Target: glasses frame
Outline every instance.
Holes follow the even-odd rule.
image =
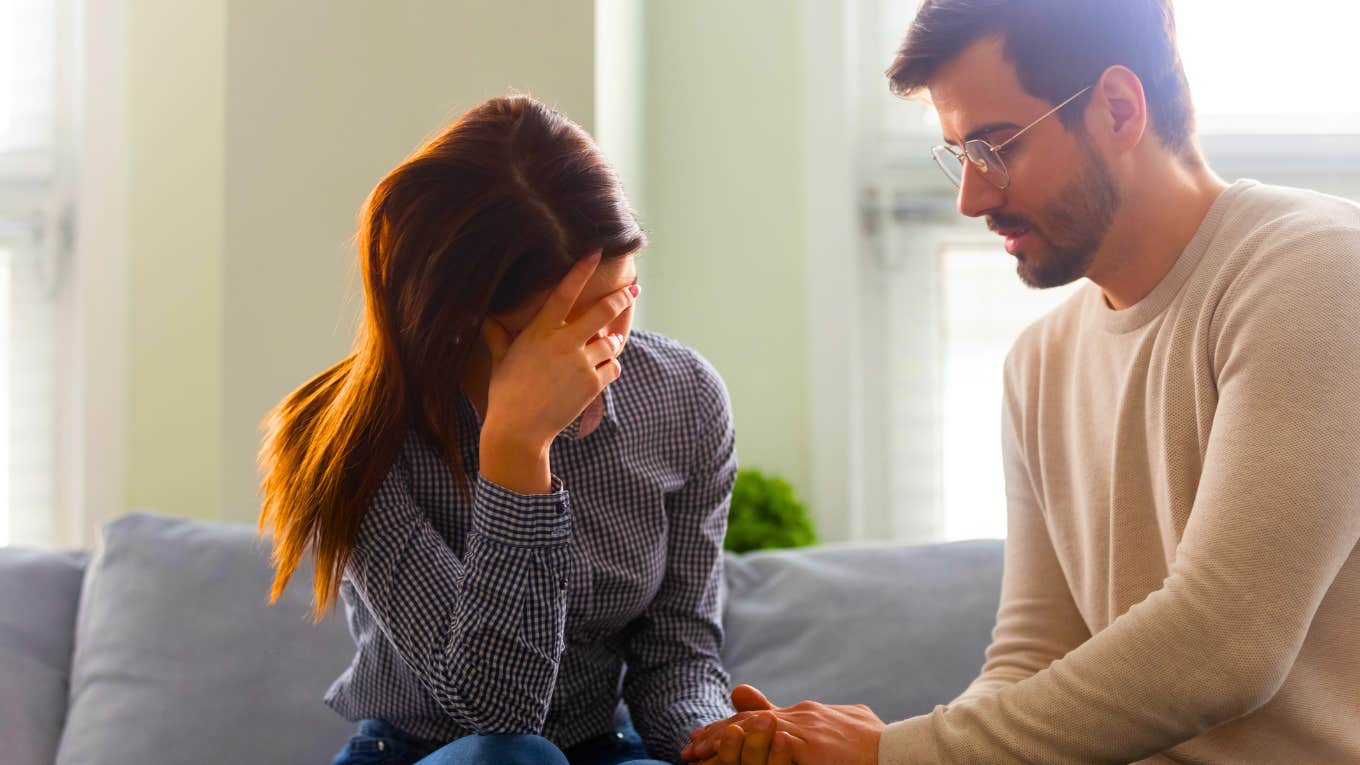
[[[998,146],[994,146],[986,140],[980,138],[966,141],[961,149],[950,144],[943,144],[932,147],[931,154],[932,158],[954,185],[960,189],[967,170],[967,165],[971,164],[991,183],[1000,190],[1005,190],[1010,185],[1010,176],[1001,156],[1001,152],[1032,128],[1059,111],[1093,88],[1095,83],[1086,86],[1026,126]],[[957,180],[945,164],[942,153],[948,153],[956,159],[962,169]],[[995,175],[989,164],[986,156],[980,152],[984,148],[995,158],[998,165]]]

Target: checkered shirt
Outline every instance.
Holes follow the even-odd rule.
[[[479,417],[465,397],[459,395],[464,473],[477,478],[471,490],[460,490],[439,451],[415,436],[408,439],[365,515],[340,589],[357,649],[352,665],[331,686],[324,701],[347,719],[380,718],[418,737],[445,742],[470,734],[536,733],[564,748],[615,729],[615,710],[622,697],[652,756],[676,761],[691,729],[733,714],[727,696],[729,678],[720,664],[722,545],[737,462],[728,394],[717,372],[695,352],[666,337],[635,330],[620,356],[623,375],[604,392],[600,426],[581,437],[580,417],[551,444],[552,491],[544,495],[519,495],[478,476]]]

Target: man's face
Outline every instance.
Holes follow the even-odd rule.
[[[986,217],[990,229],[1006,238],[1006,248],[1017,260],[1017,273],[1026,284],[1038,288],[1062,286],[1086,275],[1119,207],[1119,192],[1107,163],[1081,129],[1068,130],[1055,113],[1029,130],[1001,153],[1010,181],[1003,191],[975,168],[967,167],[959,195],[959,212],[970,217]],[[1019,82],[1014,65],[1004,58],[1004,40],[998,35],[974,43],[938,71],[929,84],[930,97],[938,113],[945,141],[960,148],[968,140],[979,138],[998,147],[1055,105],[1027,93]],[[1065,109],[1081,109],[1088,101],[1081,98]]]

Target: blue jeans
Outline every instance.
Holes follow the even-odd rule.
[[[466,736],[445,745],[412,736],[382,720],[363,720],[358,731],[332,761],[332,765],[664,765],[661,761],[649,759],[640,737],[629,724],[617,733],[603,735],[576,745],[564,752],[543,737],[532,735]]]

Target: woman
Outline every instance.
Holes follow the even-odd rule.
[[[716,372],[695,352],[656,334],[629,331],[638,289],[634,259],[646,241],[614,175],[584,130],[530,97],[494,98],[467,113],[381,181],[366,202],[357,236],[367,301],[352,354],[287,397],[265,422],[262,528],[273,532],[276,599],[308,551],[314,556],[316,618],[343,597],[357,649],[353,662],[326,693],[326,703],[360,727],[334,763],[623,763],[655,757],[674,762],[693,728],[733,714],[725,696],[728,679],[719,662],[721,547],[735,470],[734,435],[726,391]],[[622,696],[636,730],[617,708]]]

